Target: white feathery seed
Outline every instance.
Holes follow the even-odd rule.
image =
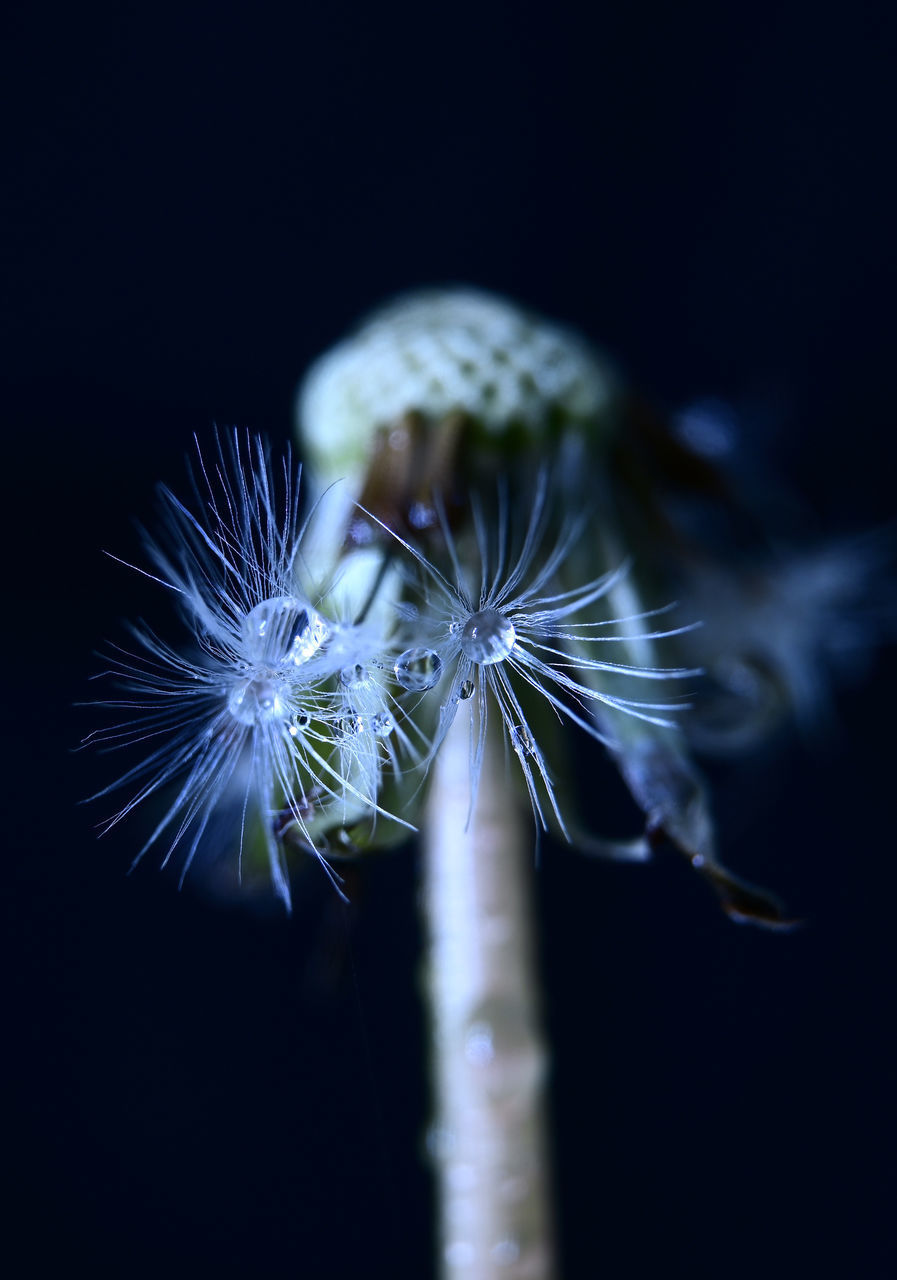
[[[136,569],[173,592],[188,634],[184,653],[164,641],[143,624],[133,627],[134,651],[113,647],[105,675],[114,677],[123,695],[102,704],[128,716],[85,740],[112,748],[139,746],[145,756],[94,798],[131,786],[130,799],[104,824],[107,831],[157,792],[177,789],[135,861],[164,837],[168,841],[164,861],[185,846],[184,874],[191,864],[215,816],[229,809],[239,814],[236,844],[240,860],[250,828],[261,827],[275,891],[289,910],[290,890],[282,837],[289,828],[292,840],[314,852],[337,883],[307,828],[310,799],[344,817],[349,809],[376,812],[381,764],[395,754],[395,747],[385,748],[385,703],[373,686],[354,692],[351,707],[339,674],[359,645],[318,609],[300,583],[300,552],[304,530],[298,520],[299,476],[287,453],[277,473],[260,439],[237,432],[216,436],[216,455],[207,462],[197,445],[196,510],[189,509],[167,488],[160,489],[164,516],[161,538],[143,536],[155,572]]]
[[[632,631],[619,635],[613,628],[665,614],[671,606],[624,619],[586,620],[581,615],[609,592],[629,572],[626,563],[574,589],[558,589],[557,572],[584,531],[584,518],[566,520],[551,550],[543,550],[550,514],[548,473],[539,474],[529,520],[515,559],[511,559],[511,517],[506,496],[500,495],[497,525],[490,529],[476,500],[471,504],[479,566],[464,564],[441,503],[435,501],[448,558],[446,574],[409,542],[387,529],[415,560],[422,572],[426,602],[418,621],[418,640],[396,658],[397,682],[411,694],[437,690],[441,699],[438,723],[427,760],[433,760],[462,702],[474,698],[471,751],[471,813],[475,804],[484,751],[490,703],[498,708],[507,741],[520,762],[535,816],[544,829],[549,824],[538,782],[562,833],[568,835],[547,764],[521,702],[520,691],[527,686],[545,700],[557,716],[578,726],[606,746],[615,746],[593,716],[596,703],[663,727],[675,727],[671,717],[688,705],[680,700],[657,702],[625,697],[582,682],[586,672],[651,681],[675,681],[701,674],[694,668],[640,666],[585,656],[582,649],[597,643],[633,644]],[[693,625],[641,632],[635,640],[665,639],[692,629]]]

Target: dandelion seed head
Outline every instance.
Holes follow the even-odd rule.
[[[425,763],[433,761],[462,703],[471,702],[471,812],[476,801],[490,712],[499,714],[506,742],[518,757],[536,819],[544,828],[552,818],[562,834],[568,834],[556,798],[552,774],[537,741],[548,711],[555,720],[577,727],[604,745],[615,746],[608,723],[615,714],[670,728],[681,701],[649,702],[629,695],[628,680],[674,680],[696,672],[590,656],[604,644],[618,644],[628,656],[636,639],[649,656],[653,641],[679,632],[644,630],[640,623],[652,613],[595,617],[592,608],[626,578],[625,565],[578,586],[569,586],[562,571],[587,524],[582,515],[551,520],[552,477],[543,470],[531,495],[511,509],[499,485],[497,507],[474,497],[468,529],[457,539],[438,496],[433,502],[439,516],[438,536],[430,535],[426,544],[430,557],[394,533],[393,538],[417,562],[418,576],[407,576],[407,587],[425,607],[414,623],[434,636],[432,647],[412,646],[396,658],[395,679],[408,692],[420,693],[444,681],[450,686],[443,699]],[[553,526],[556,540],[547,538]]]
[[[175,595],[186,630],[179,643],[168,644],[143,625],[133,628],[136,651],[114,650],[107,673],[117,680],[123,696],[105,705],[128,710],[126,720],[92,736],[92,741],[139,750],[143,756],[99,795],[127,786],[130,798],[107,823],[107,829],[156,796],[162,801],[161,815],[138,857],[154,844],[165,844],[164,862],[182,847],[185,867],[231,822],[233,851],[241,863],[258,848],[267,858],[275,890],[288,907],[291,898],[283,841],[318,852],[309,822],[321,831],[379,812],[378,795],[385,761],[397,768],[397,748],[385,742],[397,729],[383,675],[374,662],[386,643],[380,627],[332,619],[300,579],[304,530],[298,523],[298,477],[287,458],[278,472],[258,439],[238,433],[216,436],[217,457],[198,455],[193,508],[163,489],[164,521],[159,537],[145,540],[155,573],[138,570]]]
[[[629,681],[676,680],[695,671],[656,664],[653,642],[688,629],[656,630],[627,581],[612,539],[580,545],[590,513],[566,509],[555,428],[567,444],[590,439],[600,452],[616,395],[615,379],[599,356],[576,337],[504,302],[473,291],[451,290],[403,298],[380,312],[311,371],[301,399],[306,444],[325,483],[342,475],[315,503],[320,531],[299,524],[298,477],[287,458],[278,470],[262,443],[249,435],[216,436],[217,457],[198,459],[191,506],[164,489],[166,523],[159,540],[147,540],[155,582],[175,594],[188,634],[179,647],[137,627],[138,653],[120,657],[110,670],[123,680],[128,719],[98,740],[141,748],[145,757],[119,779],[132,793],[111,826],[151,797],[164,795],[163,814],[145,847],[166,841],[165,861],[182,845],[188,867],[211,830],[237,814],[236,853],[263,848],[278,896],[290,904],[286,850],[304,846],[320,857],[343,830],[353,845],[361,822],[372,833],[379,814],[406,826],[430,764],[459,712],[470,727],[471,810],[486,752],[487,717],[496,718],[508,755],[516,757],[538,823],[567,832],[542,744],[573,728],[616,750],[613,719],[625,717],[667,729],[682,702],[634,698]],[[519,448],[521,437],[556,454],[525,489],[525,456],[492,486],[504,439]],[[476,464],[484,435],[490,462]],[[472,486],[465,510],[460,477]],[[385,789],[401,803],[388,811]]]

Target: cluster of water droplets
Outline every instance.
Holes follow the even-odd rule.
[[[487,607],[472,613],[464,620],[455,620],[449,626],[449,633],[461,653],[475,665],[484,666],[499,663],[511,655],[516,641],[516,630],[510,619],[498,609]],[[405,649],[394,662],[394,672],[396,680],[402,688],[411,692],[424,692],[435,687],[442,678],[445,662],[436,649],[418,645]],[[459,687],[458,696],[462,699],[470,698],[474,690],[473,682],[465,678]]]
[[[289,722],[293,730],[300,728],[301,713],[295,713],[293,698],[299,670],[319,653],[329,637],[330,628],[325,618],[306,600],[297,596],[282,595],[262,600],[243,616],[240,627],[242,659],[238,668],[241,674],[229,695],[228,708],[236,720],[247,725],[257,725],[267,722]]]
[[[395,718],[385,705],[385,693],[376,671],[359,662],[341,668],[338,678],[341,701],[341,709],[337,727],[342,739],[352,739],[368,732],[381,739],[389,738],[396,726]]]
[[[262,600],[242,617],[240,624],[239,660],[227,703],[230,714],[242,724],[255,728],[281,725],[292,740],[302,740],[310,730],[318,741],[328,735],[345,753],[366,742],[384,742],[395,733],[399,714],[385,685],[394,680],[401,691],[419,692],[433,688],[443,675],[443,661],[434,650],[419,646],[407,649],[392,662],[387,641],[381,640],[379,649],[373,651],[371,638],[351,623],[333,622],[302,595],[277,595]],[[357,653],[364,653],[365,661],[351,660]]]
[[[297,593],[273,595],[259,602],[240,619],[237,669],[226,701],[230,713],[241,725],[287,735],[303,768],[331,743],[334,768],[351,792],[377,805],[383,768],[397,765],[397,754],[409,746],[408,725],[421,697],[443,688],[443,718],[453,706],[471,699],[479,686],[478,670],[492,668],[512,657],[519,639],[511,615],[491,605],[464,608],[459,600],[451,615],[440,621],[417,608],[396,614],[394,634],[383,634],[369,623],[332,620],[325,604],[316,607],[305,595]],[[523,761],[537,750],[525,726],[509,726],[511,745]]]

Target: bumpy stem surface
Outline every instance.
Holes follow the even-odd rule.
[[[470,793],[469,707],[462,707],[436,758],[424,828],[424,905],[429,942],[427,985],[432,1019],[435,1116],[430,1141],[438,1178],[440,1266],[444,1280],[546,1280],[555,1275],[544,1104],[547,1053],[540,1027],[530,899],[533,853],[533,832],[515,807],[501,737],[488,737],[475,812],[467,824]]]

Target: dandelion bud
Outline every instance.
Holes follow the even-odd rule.
[[[514,429],[539,442],[556,422],[608,425],[617,381],[608,363],[575,334],[532,315],[502,299],[466,288],[405,295],[373,314],[355,334],[317,361],[306,378],[299,396],[298,417],[305,455],[323,483],[345,476],[356,482],[370,465],[376,432],[402,423],[408,413],[418,413],[436,424],[457,413],[468,417],[493,439],[504,439]]]
[[[456,489],[492,484],[508,459],[537,451],[542,462],[567,433],[582,431],[598,441],[612,433],[618,382],[608,362],[577,335],[532,315],[502,299],[470,289],[450,289],[403,296],[374,314],[349,338],[318,360],[305,379],[298,398],[298,427],[302,450],[314,479],[325,492],[326,528],[345,540],[321,550],[332,562],[368,545],[375,532],[353,506],[356,501],[394,531],[423,534],[436,526],[435,493],[448,501]]]

